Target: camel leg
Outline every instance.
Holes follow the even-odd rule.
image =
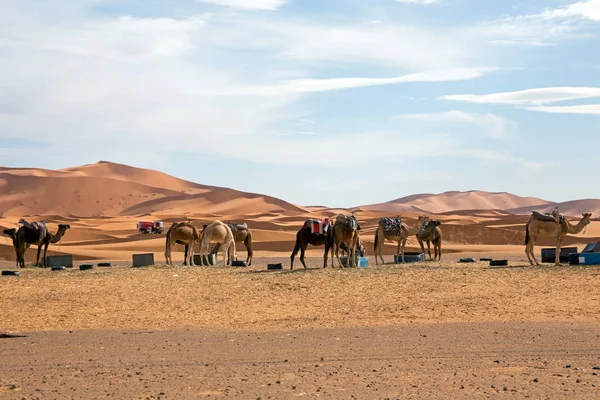
[[[560,262],[560,257],[561,245],[562,241],[561,240],[557,240],[556,252],[555,257],[555,266],[562,266],[562,264]]]
[[[229,249],[229,244],[227,243],[223,243],[222,245],[223,263],[224,266],[228,266],[229,264],[229,253],[228,255]],[[217,264],[219,263],[214,263]]]
[[[441,240],[440,240],[437,246],[438,257],[438,261],[441,261],[441,247],[442,245]]]
[[[358,267],[357,252],[357,236],[354,236],[351,240],[352,245],[350,249],[349,247],[349,252],[351,249],[352,253],[352,264],[353,268],[357,268]]]
[[[432,260],[431,251],[430,244],[432,243],[429,241],[427,241],[427,249],[429,257],[429,260]]]
[[[404,263],[404,246],[402,246],[402,239],[400,238],[397,243],[397,249],[396,253],[397,255],[401,255],[401,263]]]
[[[189,261],[189,265],[192,266],[196,266],[194,260],[194,252],[195,242],[191,241],[193,242],[189,244],[189,255],[188,253]]]
[[[534,263],[530,255],[529,250],[529,244],[526,245],[525,253],[527,256],[531,266],[535,265],[534,264]]]
[[[36,263],[35,265],[39,267],[40,265],[39,261],[42,248],[42,245],[38,245],[37,255],[36,259]]]
[[[374,249],[374,253],[375,257],[376,265],[379,265],[378,258],[379,254],[379,250],[380,244],[378,240],[379,232],[379,227],[376,231],[374,240],[376,244],[375,243]],[[382,263],[384,263],[383,261],[382,259]]]
[[[404,264],[405,264],[405,260],[404,256],[405,250],[405,246],[407,238],[403,238],[401,241],[402,242],[401,251],[401,263]]]
[[[327,262],[328,254],[331,248],[331,243],[330,243],[326,241],[325,245],[324,258],[324,267],[322,268],[327,268]]]
[[[540,266],[541,265],[538,261],[535,255],[534,248],[535,250],[535,243],[532,239],[529,245],[529,251],[533,259],[536,266]]]
[[[338,261],[340,268],[344,267],[339,256],[340,242],[339,244],[336,240],[335,247],[335,256]],[[333,268],[333,265],[332,266]]]
[[[424,245],[422,240],[419,237],[418,240],[421,250],[422,253],[425,253]]]
[[[165,261],[167,265],[170,265],[171,264],[170,255],[171,250],[170,247],[170,236],[169,238],[170,231],[168,231],[167,234],[167,236],[165,244],[165,253],[164,251]]]
[[[244,243],[246,247],[248,255],[247,261],[247,265],[250,266],[251,266],[253,255],[252,241],[250,232],[248,232],[245,240]]]
[[[47,249],[49,245],[49,242],[46,242],[44,246],[43,261],[43,267],[47,267]]]
[[[383,254],[383,250],[385,243],[385,235],[382,231],[378,231],[379,236],[378,243],[378,247],[376,255],[376,261],[377,259],[377,254],[381,260],[382,264],[385,265],[385,261],[382,254]]]
[[[300,241],[297,239],[292,253],[290,257],[290,261],[291,261],[290,265],[290,269],[293,270],[294,259],[300,249]]]
[[[306,269],[307,267],[304,260],[305,258],[305,251],[307,247],[307,245],[303,245],[300,249],[300,258],[299,258],[304,268]]]

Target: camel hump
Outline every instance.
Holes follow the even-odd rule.
[[[246,222],[245,222],[238,224],[228,223],[229,226],[233,233],[237,232],[238,231],[243,231],[248,230],[248,227]]]

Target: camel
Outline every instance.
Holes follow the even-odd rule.
[[[313,234],[309,225],[311,220],[307,220],[301,229],[297,232],[295,246],[290,257],[291,260],[290,269],[293,269],[294,259],[299,250],[300,252],[300,260],[304,267],[307,268],[304,260],[305,258],[305,252],[309,244],[313,246],[325,246],[324,260],[324,264],[323,268],[327,268],[327,259],[328,253],[332,246],[332,235],[333,227],[329,225],[329,228],[325,234]]]
[[[343,266],[339,257],[339,252],[341,243],[346,243],[348,254],[347,265],[351,267],[357,267],[357,260],[356,247],[360,240],[360,227],[354,215],[339,214],[332,228],[332,245],[334,246],[334,250],[332,253],[332,267],[334,267],[334,254],[341,266]]]
[[[250,266],[252,262],[253,255],[252,232],[248,228],[246,223],[240,224],[236,224],[228,223],[228,225],[232,231],[234,238],[235,243],[243,243],[247,250],[247,265]],[[212,249],[211,253],[217,254],[220,247],[220,243],[216,243]],[[229,259],[232,256],[228,255]]]
[[[397,250],[396,254],[401,254],[402,263],[404,264],[404,252],[407,239],[411,236],[416,235],[426,222],[428,218],[424,216],[419,216],[417,223],[415,226],[409,228],[400,218],[395,218],[401,230],[397,231],[385,231],[386,219],[381,219],[379,222],[378,227],[375,233],[374,246],[376,265],[378,265],[378,257],[380,258],[383,264],[385,264],[382,254],[385,240],[397,241]]]
[[[430,261],[431,259],[432,261],[430,244],[433,243],[434,249],[434,260],[437,259],[441,262],[441,252],[442,236],[442,232],[440,227],[439,227],[442,223],[438,220],[429,221],[428,219],[421,229],[417,232],[416,236],[419,242],[422,252],[424,253],[424,248],[423,241],[427,242],[427,247]]]
[[[173,222],[173,223],[166,233],[165,258],[167,265],[172,265],[171,251],[173,244],[181,244],[185,246],[184,255],[184,261],[183,265],[195,266],[193,256],[195,243],[199,241],[200,235],[196,227],[190,221],[184,221],[182,222]]]
[[[561,246],[563,241],[568,234],[579,234],[587,225],[591,223],[591,213],[584,213],[582,218],[576,226],[572,225],[565,216],[558,222],[554,219],[555,215],[546,217],[546,218],[537,216],[532,215],[526,225],[526,235],[525,242],[526,248],[525,253],[527,254],[530,264],[539,266],[540,264],[535,257],[534,250],[535,244],[539,236],[553,237],[557,240],[555,260],[555,266],[561,266],[559,261]]]
[[[4,228],[3,233],[8,236],[12,239],[13,246],[15,250],[17,263],[17,267],[19,266],[18,261],[19,260],[18,256],[16,240],[16,235],[17,229],[13,228],[9,228],[11,229],[5,229]]]
[[[47,229],[45,223],[41,222],[36,222],[32,223],[20,218],[19,223],[23,225],[18,230],[12,229],[5,229],[3,232],[12,238],[16,253],[16,266],[23,268],[25,265],[25,254],[27,249],[32,245],[38,245],[36,261],[35,265],[40,266],[40,254],[43,246],[44,249],[42,266],[47,267],[47,250],[50,243],[58,243],[70,227],[68,224],[59,224],[57,232],[54,236]]]
[[[237,255],[234,237],[230,227],[226,224],[218,220],[206,226],[202,231],[200,237],[200,265],[204,265],[204,256],[210,254],[210,243],[218,243],[222,245],[223,255],[223,260],[224,264],[229,265],[232,258],[237,260]],[[230,246],[233,250],[233,253],[229,252]],[[208,263],[208,257],[207,259],[207,265]]]

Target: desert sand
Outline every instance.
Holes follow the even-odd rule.
[[[529,267],[524,252],[524,227],[531,209],[551,210],[557,203],[503,193],[474,192],[417,195],[374,205],[357,206],[349,210],[301,206],[272,197],[184,181],[159,172],[104,162],[59,171],[0,168],[0,228],[16,228],[19,218],[46,221],[52,232],[60,222],[72,225],[60,243],[50,245],[49,254],[72,254],[77,263],[109,261],[112,267],[59,271],[30,267],[20,270],[21,276],[1,278],[0,358],[0,399],[43,398],[297,398],[487,398],[496,395],[524,398],[597,398],[600,368],[600,308],[599,269],[595,267]],[[248,223],[254,234],[255,257],[252,268],[164,266],[165,235],[136,233],[138,220],[163,220],[167,228],[173,221],[190,220],[198,226],[216,220]],[[352,210],[359,220],[371,265],[363,269],[321,268],[323,248],[308,248],[308,269],[288,267],[296,233],[306,219],[328,217]],[[444,235],[442,262],[373,266],[373,236],[379,218],[400,215],[411,226],[422,213],[441,221]],[[600,212],[599,201],[576,200],[559,206],[574,221],[585,211]],[[600,225],[595,218],[585,231],[567,239],[565,245],[582,246],[600,240]],[[0,236],[0,268],[14,269],[15,254],[9,237]],[[458,264],[459,257],[509,258],[509,268],[490,267],[487,263]],[[153,252],[157,266],[131,269],[131,254]],[[387,241],[383,256],[390,262],[396,245]],[[266,271],[268,262],[283,262],[284,271]],[[554,246],[552,239],[543,239],[535,250],[538,257],[542,246]],[[182,247],[176,246],[173,258],[183,261]],[[35,261],[35,246],[27,252],[27,263]],[[417,250],[418,243],[411,237],[407,251]],[[238,256],[245,260],[245,247],[239,244]]]

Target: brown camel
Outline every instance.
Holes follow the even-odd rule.
[[[236,224],[228,223],[228,225],[232,231],[234,238],[235,243],[243,243],[247,250],[247,265],[250,266],[252,262],[253,254],[252,232],[248,228],[246,223],[240,224]],[[216,243],[213,247],[211,253],[217,254],[220,247],[220,243]],[[231,258],[231,255],[228,254],[228,257]]]
[[[441,262],[441,252],[442,236],[442,232],[440,227],[441,223],[439,220],[434,220],[430,221],[428,220],[421,229],[417,232],[416,236],[419,242],[422,251],[424,254],[424,248],[423,241],[427,242],[427,247],[430,261],[432,259],[431,252],[430,244],[433,243],[434,249],[434,260],[437,259]]]
[[[332,269],[334,266],[334,254],[341,266],[343,266],[339,257],[339,251],[342,243],[346,244],[348,250],[347,266],[353,267],[357,267],[357,258],[356,247],[360,240],[360,227],[354,215],[339,214],[336,218],[336,220],[332,229],[332,245],[334,246],[334,250],[332,253]]]
[[[380,258],[383,264],[386,264],[382,256],[385,239],[397,242],[397,250],[396,254],[401,254],[402,263],[404,263],[404,252],[407,238],[418,233],[428,219],[424,216],[419,216],[417,223],[415,226],[409,228],[399,217],[394,220],[388,218],[384,218],[379,221],[374,240],[374,246],[376,265],[378,265],[378,257]],[[391,221],[394,228],[386,230],[386,226]]]
[[[184,256],[184,261],[183,265],[187,265],[194,266],[193,254],[194,254],[194,244],[199,241],[200,235],[196,227],[190,221],[184,221],[182,222],[173,222],[173,223],[166,233],[165,258],[167,265],[171,265],[173,264],[171,256],[172,247],[175,243],[185,245]]]
[[[43,266],[47,268],[47,250],[50,243],[58,243],[70,227],[68,224],[59,224],[57,233],[53,236],[47,229],[45,223],[41,222],[37,222],[31,223],[23,219],[19,221],[22,225],[18,230],[12,229],[7,229],[3,232],[12,238],[16,253],[16,264],[22,268],[25,266],[25,254],[27,249],[32,245],[38,246],[36,261],[35,265],[40,266],[40,255],[42,247],[44,248],[43,259]]]
[[[591,221],[592,213],[584,213],[582,218],[576,226],[572,225],[566,217],[562,217],[562,221],[555,221],[552,217],[548,217],[544,220],[537,219],[532,215],[526,225],[526,235],[525,242],[526,248],[525,252],[527,255],[531,265],[541,265],[535,257],[534,248],[536,242],[539,236],[553,237],[557,239],[555,262],[556,267],[561,265],[559,261],[561,246],[563,241],[568,234],[579,234]]]
[[[204,256],[210,254],[210,247],[211,243],[218,243],[222,245],[223,255],[223,260],[224,264],[229,265],[232,258],[237,260],[237,255],[234,237],[230,227],[226,224],[218,220],[206,226],[201,233],[200,238],[200,265],[204,265]],[[232,253],[228,251],[230,247],[233,249]],[[208,257],[206,260],[208,266]]]

